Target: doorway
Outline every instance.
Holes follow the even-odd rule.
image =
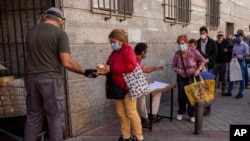
[[[234,35],[234,23],[226,22],[226,34],[229,34]]]

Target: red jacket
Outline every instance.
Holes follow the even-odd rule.
[[[135,69],[137,62],[137,58],[135,53],[133,49],[130,45],[126,44],[124,44],[119,51],[112,51],[106,63],[109,65],[110,65],[110,70],[112,77],[113,83],[118,86],[120,86],[126,89],[127,89],[127,86],[122,74],[125,73],[131,72]],[[108,83],[108,82],[109,81],[105,82]],[[108,86],[107,84],[106,86]]]

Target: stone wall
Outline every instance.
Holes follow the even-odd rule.
[[[170,83],[176,83],[175,76],[169,65],[172,61],[173,53],[177,50],[176,39],[179,34],[187,34],[189,38],[199,38],[199,27],[200,27],[206,24],[206,0],[192,1],[191,10],[192,8],[190,25],[183,27],[183,24],[176,24],[171,26],[169,22],[164,22],[163,9],[162,5],[165,0],[134,0],[134,12],[133,16],[129,17],[123,22],[118,21],[120,18],[116,16],[112,16],[110,20],[105,21],[104,19],[107,15],[92,13],[91,10],[90,0],[62,0],[61,6],[65,17],[66,17],[66,22],[64,27],[69,36],[72,53],[73,58],[82,66],[86,68],[95,68],[96,64],[105,62],[111,50],[110,44],[108,38],[109,33],[116,28],[122,28],[128,32],[129,36],[129,41],[133,46],[138,42],[146,42],[149,46],[147,59],[143,60],[146,67],[147,66],[156,66],[162,59],[167,66],[165,70],[151,73],[150,83],[155,80]],[[67,73],[68,91],[68,97],[70,124],[72,137],[81,133],[117,119],[114,102],[113,100],[107,100],[105,97],[104,87],[105,79],[102,75],[95,79],[91,79],[69,72]],[[226,22],[234,23],[234,33],[239,29],[243,29],[247,33],[249,32],[250,4],[250,0],[241,0],[240,2],[236,0],[221,0],[220,9],[221,9],[220,16],[220,25],[217,29],[226,32]],[[216,39],[217,30],[209,30],[209,36]],[[169,95],[164,93],[162,100],[163,101],[169,100]]]

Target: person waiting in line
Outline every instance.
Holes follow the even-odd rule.
[[[195,107],[191,106],[186,95],[184,88],[184,86],[188,85],[190,80],[189,81],[189,76],[198,76],[202,68],[205,64],[206,63],[205,59],[196,49],[189,47],[188,46],[188,41],[189,41],[186,35],[179,35],[177,39],[178,49],[179,50],[174,53],[172,64],[172,69],[176,72],[177,76],[178,96],[178,100],[179,108],[177,116],[177,120],[182,120],[183,116],[187,109],[187,112],[190,118],[190,122],[195,122]],[[188,105],[187,107],[185,106]]]
[[[109,56],[104,68],[99,69],[98,74],[108,75],[108,73],[111,73],[112,78],[111,78],[114,84],[123,88],[125,88],[126,92],[126,95],[124,99],[117,99],[115,100],[116,108],[117,113],[120,120],[120,121],[121,127],[120,125],[121,137],[117,140],[120,141],[143,141],[143,137],[142,128],[140,117],[137,111],[137,100],[131,100],[130,98],[128,89],[125,81],[123,77],[123,73],[127,73],[131,72],[136,68],[137,62],[137,58],[135,53],[133,49],[128,43],[128,34],[122,29],[116,29],[112,30],[108,37],[111,44],[112,50],[113,50]],[[132,126],[132,128],[133,133],[134,137],[132,139],[131,135],[131,131],[130,130]],[[106,87],[108,82],[109,81],[106,81]]]
[[[164,67],[163,66],[145,67],[144,66],[144,65],[141,60],[146,58],[147,50],[148,47],[146,43],[141,43],[143,42],[136,44],[134,50],[137,56],[137,59],[138,63],[142,69],[143,73],[150,73],[154,71],[161,70],[163,70]],[[142,124],[143,124],[147,123],[148,119],[148,114],[146,104],[146,96],[141,96],[143,97],[138,98],[138,105],[140,113]],[[156,118],[159,108],[161,97],[161,93],[157,94],[156,93],[153,97],[152,106],[152,114],[150,118],[155,119],[157,119]],[[146,75],[149,76],[149,74]]]
[[[200,50],[206,54],[208,61],[207,65],[208,71],[208,72],[212,72],[213,74],[213,69],[215,62],[217,54],[217,47],[216,43],[213,39],[208,36],[208,30],[205,26],[201,26],[203,27],[200,27],[199,31],[200,33],[200,37],[197,41],[197,49]],[[206,105],[206,110],[207,108],[210,112],[211,106],[211,104],[207,104],[209,105]]]
[[[63,73],[63,66],[67,69],[73,72],[84,75],[88,77],[97,77],[96,72],[98,70],[85,69],[76,63],[72,58],[70,52],[68,37],[66,32],[59,27],[64,23],[64,18],[61,11],[58,8],[50,7],[42,17],[43,21],[40,23],[32,27],[28,30],[26,38],[27,48],[27,58],[25,64],[25,86],[27,93],[26,101],[27,111],[27,116],[25,124],[24,137],[24,141],[36,141],[41,131],[43,126],[44,118],[47,118],[49,134],[49,141],[63,141],[64,129],[65,125],[65,95]]]
[[[232,56],[233,49],[234,43],[234,39],[232,34],[227,34],[226,39],[229,44],[228,52],[229,56],[228,54],[227,65],[227,69],[228,67],[226,75],[227,82],[231,81],[229,79],[229,66]]]
[[[216,40],[217,46],[217,54],[218,54],[216,58],[215,63],[213,70],[213,72],[215,75],[215,80],[219,74],[219,83],[221,83],[221,93],[223,97],[225,93],[226,95],[226,84],[227,86],[226,76],[227,70],[228,56],[230,56],[230,52],[229,51],[230,47],[230,43],[224,38],[224,32],[222,31],[218,31],[217,34],[217,42]]]
[[[208,69],[209,72],[213,72],[213,69],[215,62],[217,54],[217,47],[216,43],[213,39],[208,36],[208,30],[205,26],[201,26],[203,27],[200,27],[199,31],[200,33],[200,37],[197,41],[197,49],[200,50],[206,54],[207,58],[210,61],[207,63]]]
[[[196,39],[190,39],[188,44],[190,48],[191,47],[194,48],[198,50],[205,59],[205,62],[207,63],[210,61],[207,59],[207,55],[203,52],[202,51],[197,49],[197,47],[197,43]],[[209,115],[211,111],[211,104],[208,105],[210,106],[206,106],[204,112],[203,111],[204,115]],[[206,72],[207,70],[206,64],[202,69],[202,71]]]
[[[235,58],[237,58],[240,65],[242,76],[242,80],[238,81],[240,82],[240,85],[238,93],[235,97],[236,98],[242,98],[245,86],[245,71],[246,67],[245,56],[249,56],[249,47],[247,43],[243,41],[244,35],[243,31],[238,29],[237,34],[235,34],[236,38],[235,39],[235,43],[233,49],[233,53],[232,57]],[[233,82],[234,81],[230,81],[229,84],[228,88],[227,93],[224,94],[224,96],[232,96]]]
[[[188,43],[188,46],[194,48],[198,50],[205,59],[206,61],[207,64],[209,61],[207,58],[207,55],[202,51],[198,49],[197,48],[197,40],[195,39],[190,39]]]

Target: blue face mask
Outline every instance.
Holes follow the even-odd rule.
[[[111,46],[114,51],[116,51],[120,49],[122,47],[117,43],[111,43]]]
[[[236,37],[235,40],[236,43],[239,44],[241,43],[241,41],[239,37]]]
[[[184,44],[179,44],[178,47],[181,52],[184,52],[186,50],[187,46]]]

